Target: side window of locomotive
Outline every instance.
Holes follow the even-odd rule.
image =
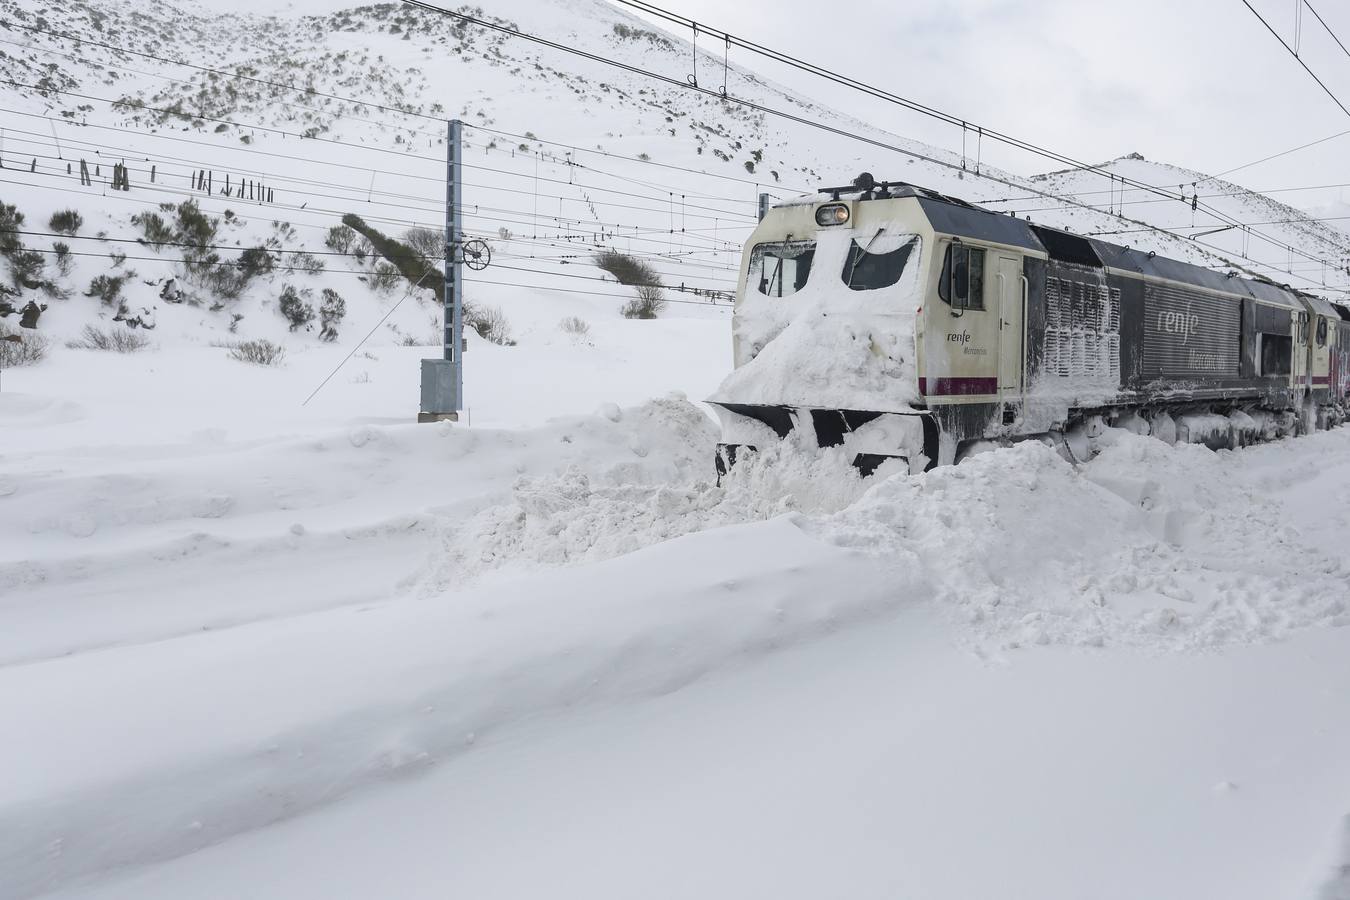
[[[1289,335],[1279,335],[1261,332],[1257,336],[1259,343],[1260,376],[1287,376],[1292,372],[1293,340]]]
[[[815,241],[790,241],[785,242],[760,244],[752,248],[747,275],[747,287],[767,296],[778,297],[790,296],[806,285],[815,253]]]
[[[939,297],[955,310],[975,309],[984,310],[984,285],[985,251],[981,248],[973,248],[961,243],[953,243],[947,247],[939,282]]]
[[[917,243],[917,238],[913,238],[895,250],[882,253],[870,252],[855,240],[852,244],[842,275],[844,283],[852,290],[857,291],[873,290],[890,287],[898,283]]]
[[[1316,338],[1317,346],[1320,347],[1327,345],[1328,329],[1327,319],[1319,317],[1316,329]]]

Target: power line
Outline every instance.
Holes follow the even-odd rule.
[[[444,9],[420,0],[402,0],[405,4],[445,15],[651,79],[793,122],[919,159],[950,170],[964,172],[970,171],[963,166],[874,138],[745,99],[718,92],[691,81],[681,81],[669,76],[573,47],[505,25],[492,22],[461,12]],[[704,28],[705,32],[724,37],[729,42],[739,41],[740,45],[881,98],[968,127],[968,123],[852,79],[847,79],[834,73],[725,34]],[[1209,249],[1212,256],[1229,265],[1234,265],[1222,254],[1227,253],[1195,238],[1178,234],[1113,213],[1120,219],[1151,228],[1156,232]],[[1001,140],[1090,171],[1100,171],[1098,168],[991,131]],[[1182,195],[1114,175],[1125,184],[1178,200]],[[973,175],[1022,190],[1036,190],[977,168]],[[1038,192],[1047,198],[1100,213],[1092,206],[1046,192]],[[1305,252],[1272,240],[1293,254],[1317,260]],[[1222,213],[1207,207],[1206,213],[1226,224],[1231,224]],[[671,14],[643,2],[649,12],[671,19]],[[627,5],[638,6],[633,0],[619,0]],[[683,20],[696,27],[692,20]]]
[[[1322,26],[1346,55],[1350,58],[1350,49],[1346,46],[1312,5],[1308,0],[1303,0],[1303,5],[1307,7],[1314,15]]]
[[[831,79],[871,93],[912,109],[940,118],[955,124],[960,124],[964,132],[970,125],[963,120],[959,120],[939,111],[921,105],[857,81],[853,79],[846,79],[820,67],[797,60],[751,43],[735,39],[739,46],[744,46],[757,52],[772,57]],[[599,56],[563,46],[551,41],[521,32],[518,30],[459,13],[443,10],[425,3],[409,0],[409,4],[416,7],[449,15],[500,32],[522,37],[551,47],[569,52],[607,64],[683,87],[689,87],[665,76]],[[956,164],[852,133],[826,124],[822,122],[809,120],[738,98],[731,98],[722,93],[721,99],[763,112],[786,118],[852,138],[883,147],[951,169],[957,169]],[[981,136],[988,134],[991,138],[1055,159],[1072,164],[1090,171],[1095,171],[1097,167],[1088,165],[1029,143],[994,132],[979,128]],[[264,126],[251,126],[236,122],[203,116],[198,116],[206,120],[222,122],[239,127],[251,127],[259,130],[275,132],[285,136],[289,133],[280,129],[268,128]],[[383,148],[362,146],[358,148],[383,152],[396,153],[403,157],[412,156],[418,158],[430,159],[419,155],[396,151],[388,151]],[[116,105],[116,101],[110,101],[105,98],[91,97],[67,91],[55,91],[61,94],[112,103]],[[981,172],[977,167],[975,174],[979,177],[985,177],[1012,186],[1012,182]],[[642,4],[650,12],[672,18],[670,14],[651,4]],[[147,109],[167,115],[182,113],[142,105],[137,108]],[[257,79],[273,86],[291,90],[300,90],[292,85],[287,85],[276,82],[268,82],[264,79]],[[1171,196],[1171,191],[1159,191],[1152,186],[1136,184],[1142,189],[1158,192],[1163,196]],[[1084,204],[1076,204],[1047,193],[1045,196],[1088,209],[1093,208]],[[1164,229],[1150,226],[1160,234],[1167,234],[1174,238],[1183,238]],[[706,95],[716,96],[710,89],[699,88],[696,84],[691,87]],[[4,82],[36,89],[36,86],[22,84],[5,78]],[[1210,210],[1206,212],[1223,222],[1224,217],[1215,211]],[[382,108],[409,115],[409,111],[386,107]],[[347,143],[323,138],[309,138],[332,143]],[[1305,254],[1290,246],[1289,250],[1311,259]],[[364,101],[356,101],[352,98],[340,98],[349,102],[364,103]],[[621,0],[632,7],[639,5],[627,0]],[[232,77],[239,74],[215,70]],[[734,39],[729,35],[724,35],[729,43]],[[1127,179],[1121,178],[1122,183],[1134,183]],[[1196,244],[1203,244],[1187,237]],[[964,160],[961,169],[965,171]],[[691,25],[693,20],[687,20]],[[366,104],[378,106],[378,104]]]
[[[214,74],[248,81],[274,88],[289,90],[306,97],[317,96],[376,109],[380,111],[436,121],[443,124],[446,118],[320,91],[197,64],[119,46],[89,38],[9,21],[4,23],[14,27],[86,44]],[[598,155],[697,175],[753,185],[757,187],[764,186],[762,182],[619,154],[608,151],[577,146],[465,123],[467,127],[506,137],[567,148],[574,151]],[[151,73],[132,69],[112,63],[103,63],[108,66],[184,85],[192,84],[160,73]],[[70,58],[74,57],[51,48],[34,45],[20,45],[26,48],[52,53]],[[368,120],[325,111],[326,115],[369,124]],[[408,129],[413,132],[439,138],[444,135],[422,129]],[[805,188],[787,188],[805,193]],[[16,43],[0,39],[4,43]],[[717,199],[710,196],[705,199]]]
[[[576,294],[612,297],[631,300],[633,294],[555,288],[516,282],[477,280],[475,284],[484,284]],[[606,283],[614,283],[604,279],[565,273],[548,273],[526,268],[498,266],[504,269],[540,275],[548,278],[567,277]],[[666,303],[682,303],[703,306],[718,306],[725,308],[730,304],[711,298],[705,301],[665,298]],[[686,287],[661,284],[654,284],[650,286],[683,293],[713,293]],[[238,264],[231,262],[201,262],[192,264],[203,267],[236,269]],[[106,254],[71,250],[61,254],[79,257],[106,258]],[[127,255],[123,259],[139,261],[168,262],[161,257]],[[350,270],[333,269],[325,271],[334,274],[368,277],[368,273]],[[306,271],[303,267],[279,265],[270,271]],[[32,248],[32,252],[53,255],[58,252],[50,249]]]
[[[760,187],[767,187],[767,183],[724,174],[709,172],[638,157],[633,157],[593,148],[588,148],[511,133],[479,125],[464,123],[468,128],[518,140],[532,140],[538,143],[568,148],[573,151],[600,155],[688,173],[703,176]],[[809,188],[793,187],[776,182],[774,186],[799,193],[810,193]],[[717,199],[712,196],[705,199]]]
[[[274,132],[295,137],[300,140],[316,140],[321,142],[353,147],[357,149],[368,150],[427,160],[442,164],[441,159],[370,146],[353,144],[349,142],[328,138],[308,137],[265,126],[231,120],[222,120],[198,116],[188,118],[202,118],[206,121],[217,121],[243,128]],[[564,184],[616,195],[648,200],[667,201],[674,192],[668,192],[667,198],[637,193],[596,185],[545,177],[537,180],[555,184]],[[153,107],[146,106],[132,107],[123,100],[116,100],[54,89],[44,89],[56,93],[83,99],[109,103],[115,107],[119,106],[135,109],[151,109],[157,111],[164,111]],[[522,173],[468,163],[464,163],[464,168],[521,178],[528,177]],[[753,218],[753,217],[721,209],[694,204],[686,204],[687,208],[716,213],[721,217],[730,218],[734,217]],[[345,167],[368,172],[381,172],[398,177],[417,177],[426,180],[432,180],[425,176],[406,176],[402,173],[351,165]],[[16,86],[39,90],[37,86],[25,84],[8,79],[0,78],[0,83],[6,83]],[[267,154],[293,160],[296,158],[278,154]],[[590,167],[579,167],[587,170],[608,174]],[[140,132],[152,137],[159,137],[156,133]],[[72,127],[86,127],[72,124]],[[52,122],[46,117],[40,117]],[[217,146],[208,143],[207,146]],[[330,165],[345,165],[336,163]],[[223,148],[232,150],[237,148]]]
[[[1350,130],[1344,130],[1332,135],[1297,146],[1262,158],[1258,160],[1234,167],[1223,171],[1204,180],[1215,179],[1303,150],[1350,134]]]
[[[208,168],[199,162],[160,153],[135,152],[127,148],[68,139],[66,143],[93,148],[97,156],[106,157],[104,150],[116,151],[120,157],[158,163],[169,162],[192,167],[192,178],[199,169]],[[238,170],[246,176],[271,179],[270,184],[273,188],[286,184],[333,186],[330,182],[303,178],[250,168]],[[588,202],[584,196],[570,197],[552,193],[544,193],[484,184],[465,182],[465,186],[509,193],[531,195],[546,199],[577,203]],[[421,198],[416,195],[353,186],[349,188],[339,188],[357,194],[376,195],[397,199],[416,200]],[[594,203],[610,208],[643,211],[658,215],[666,215],[666,208],[627,204],[601,199]],[[28,136],[19,138],[20,143],[47,148],[61,149],[41,134],[23,130],[14,130],[17,134]],[[688,213],[691,218],[710,221],[726,219],[730,230],[740,226],[730,224],[740,219],[753,220],[753,217],[729,212],[721,216],[706,215],[701,213]],[[361,198],[290,188],[291,193],[327,199],[357,202],[370,202]],[[70,163],[65,156],[26,152],[22,156]],[[384,170],[367,170],[382,172],[393,177],[406,177],[443,183],[443,180]],[[435,206],[405,206],[395,203],[383,203],[387,206],[429,212],[438,212]],[[129,167],[131,171],[149,176],[149,169]],[[578,187],[606,192],[608,189],[579,184]],[[465,168],[476,168],[466,163]],[[651,197],[658,201],[665,198]],[[286,158],[298,161],[295,157]],[[487,170],[497,172],[502,170]]]
[[[691,28],[696,36],[700,32],[722,39],[730,46],[740,47],[779,62],[853,88],[867,94],[961,127],[963,136],[970,129],[975,128],[979,135],[1068,164],[1075,168],[1110,177],[1124,184],[1175,199],[1182,199],[1161,186],[1150,185],[1106,171],[1100,167],[1079,161],[1037,145],[979,126],[974,126],[965,120],[823,67],[714,29],[688,18],[670,12],[646,0],[617,0],[623,4],[685,28]],[[1206,205],[1208,214],[1222,222],[1233,224],[1224,214]],[[424,0],[404,0],[405,3],[426,7]],[[973,173],[978,177],[989,177],[977,166]],[[1307,255],[1287,244],[1287,249],[1300,255]],[[1163,229],[1154,226],[1159,233],[1170,233]]]
[[[23,185],[39,189],[54,190],[78,196],[87,196],[86,192],[63,186],[0,179],[0,183]],[[420,227],[435,229],[440,226],[393,219],[367,214],[368,220],[385,224]],[[125,196],[119,193],[105,194],[101,196],[106,200],[110,199],[144,206],[159,207],[154,201]],[[679,264],[681,260],[670,254],[659,254],[648,251],[630,250],[624,251],[629,255],[641,258],[667,260]],[[280,208],[292,213],[335,213],[339,211],[327,211],[314,207],[302,209],[295,207],[286,207],[274,204],[268,207],[274,209]],[[567,246],[549,242],[532,240],[512,235],[510,242],[554,247]],[[477,229],[468,229],[467,233],[471,236],[487,239],[500,239],[498,235]],[[621,234],[626,239],[650,244],[654,239],[640,235]],[[143,186],[140,190],[149,190],[178,197],[183,195],[179,191],[156,188],[147,188]],[[511,220],[477,215],[481,220],[521,224],[521,220]],[[204,196],[193,198],[199,202],[206,201],[225,203],[217,196]],[[333,226],[296,222],[296,225],[327,230]],[[257,221],[256,217],[234,213],[235,217],[247,221]],[[672,277],[682,277],[685,273],[661,272]],[[698,267],[711,268],[714,264],[700,263]],[[604,245],[590,244],[596,249],[607,249]],[[708,250],[692,252],[715,252],[715,247]],[[47,173],[38,173],[48,177]]]
[[[1243,3],[1252,13],[1294,58],[1322,89],[1349,117],[1350,111],[1322,80],[1303,60],[1297,51],[1289,45],[1269,23],[1251,4],[1248,0],[1242,0]]]

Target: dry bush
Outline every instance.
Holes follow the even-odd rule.
[[[280,366],[284,360],[285,354],[285,347],[263,339],[238,342],[229,346],[229,357],[242,362],[263,366]]]
[[[36,364],[45,358],[50,345],[49,339],[34,331],[27,329],[13,329],[0,321],[0,365],[6,368]],[[6,339],[16,335],[21,339],[18,343]]]
[[[284,285],[279,298],[279,311],[288,321],[292,332],[303,326],[308,328],[315,317],[315,311],[312,304],[306,298],[312,293],[306,288],[298,292],[291,284]]]
[[[641,286],[636,289],[638,298],[627,303],[622,307],[621,312],[625,318],[634,319],[655,319],[664,308],[666,303],[662,289],[656,286]]]
[[[113,327],[103,330],[91,325],[85,325],[81,338],[67,343],[67,347],[74,349],[83,349],[130,353],[139,351],[151,345],[150,339],[145,335],[127,328]]]
[[[578,341],[586,339],[589,335],[590,329],[589,323],[577,316],[570,316],[562,319],[559,324],[559,329],[566,334]]]
[[[377,293],[386,295],[394,292],[403,281],[403,277],[398,268],[389,263],[382,260],[376,263],[372,272],[367,278],[369,286]]]
[[[115,306],[121,301],[121,291],[126,278],[125,274],[121,276],[99,275],[93,278],[85,296],[96,297],[105,305]]]
[[[621,284],[629,286],[660,285],[658,274],[652,266],[645,261],[609,248],[595,254],[594,259],[596,265],[611,275]]]
[[[438,260],[443,258],[445,250],[445,233],[441,230],[422,227],[414,227],[405,232],[404,243],[422,257],[432,260]]]
[[[332,251],[345,254],[350,251],[357,236],[354,230],[345,225],[338,225],[330,228],[325,239],[325,245]]]
[[[625,303],[621,310],[623,317],[633,319],[655,319],[665,306],[666,302],[658,273],[648,262],[611,249],[598,252],[594,258],[596,265],[611,275],[621,284],[636,288],[637,299]]]
[[[475,306],[465,310],[464,322],[484,339],[492,343],[505,346],[513,346],[515,342],[511,335],[509,323],[500,308],[491,306]]]
[[[49,220],[49,228],[53,231],[64,234],[75,235],[83,224],[83,218],[77,210],[67,209],[53,213]]]

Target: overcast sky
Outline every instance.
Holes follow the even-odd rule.
[[[1350,128],[1350,119],[1239,0],[914,0],[739,0],[654,0],[658,5],[993,128],[1093,163],[1131,152],[1213,174]],[[897,133],[959,150],[960,131],[750,55],[732,56],[765,75]],[[1314,148],[1230,175],[1232,180],[1258,190],[1350,182],[1350,134]],[[1350,108],[1350,58],[1304,8],[1300,49],[1304,60]],[[1293,45],[1295,0],[1252,0],[1254,7]],[[1343,0],[1311,0],[1341,40],[1350,45],[1350,4]],[[1058,167],[1048,161],[1007,155],[992,161],[1025,175]],[[1302,207],[1350,196],[1349,189],[1276,195]]]

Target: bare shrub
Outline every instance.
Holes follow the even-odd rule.
[[[406,230],[404,243],[419,255],[429,259],[440,259],[444,256],[445,248],[445,233],[441,230],[422,227],[414,227]]]
[[[263,274],[272,272],[276,264],[276,259],[266,247],[256,246],[243,250],[236,263],[237,269],[246,281]]]
[[[67,277],[71,274],[73,267],[73,261],[69,244],[61,241],[55,241],[53,245],[55,264],[61,276]]]
[[[346,309],[345,301],[337,292],[330,288],[325,288],[322,292],[322,300],[319,311],[321,322],[320,339],[329,342],[335,341],[338,336],[338,326],[345,315]]]
[[[83,224],[83,219],[78,211],[70,209],[54,212],[49,221],[49,228],[53,231],[64,234],[75,235]]]
[[[372,289],[381,294],[389,294],[396,290],[403,278],[398,268],[391,263],[381,260],[374,267],[368,278],[368,282]]]
[[[121,301],[121,290],[126,276],[97,275],[93,278],[84,296],[97,297],[104,305],[115,306]]]
[[[638,298],[628,302],[621,308],[621,313],[625,318],[634,319],[656,319],[666,303],[662,289],[657,286],[641,286],[636,288]]]
[[[29,329],[12,329],[0,321],[0,364],[7,368],[20,366],[33,365],[41,361],[46,357],[51,342],[47,337]],[[6,339],[16,335],[21,340],[17,342]]]
[[[564,333],[570,336],[577,341],[584,340],[589,337],[590,329],[589,323],[577,316],[570,316],[562,319],[559,324],[559,329]]]
[[[286,350],[282,346],[264,339],[237,342],[229,347],[229,357],[238,361],[263,366],[280,366],[284,360]]]
[[[612,249],[606,249],[595,254],[594,261],[597,266],[611,275],[621,284],[631,286],[659,284],[659,275],[651,265],[640,259]]]
[[[315,311],[312,305],[304,298],[310,291],[297,292],[292,285],[286,284],[283,288],[279,298],[279,308],[281,313],[290,322],[290,331],[294,332],[302,326],[308,326],[315,319]]]
[[[648,262],[611,249],[598,252],[594,258],[596,265],[611,275],[621,284],[635,288],[637,298],[624,304],[620,312],[626,319],[655,319],[666,304],[663,289],[657,272]]]
[[[357,232],[345,225],[338,225],[330,228],[325,238],[325,245],[332,251],[345,254],[350,251],[357,236]]]
[[[43,281],[41,277],[45,266],[45,257],[40,252],[20,249],[9,255],[11,284],[17,289],[26,288],[32,290],[38,289]]]
[[[288,260],[289,267],[302,270],[308,275],[317,276],[325,271],[325,264],[323,260],[311,253],[304,251],[295,251],[290,254]]]
[[[140,351],[150,345],[150,340],[146,335],[124,327],[111,327],[105,330],[89,325],[85,325],[80,339],[69,341],[66,346],[73,349],[83,349],[129,353]]]
[[[513,346],[515,342],[511,335],[509,323],[500,308],[491,306],[476,306],[465,310],[465,322],[484,339],[492,343],[505,346]]]
[[[131,219],[132,223],[142,228],[143,236],[139,241],[158,251],[165,244],[173,243],[175,237],[173,228],[168,225],[160,214],[152,211],[134,214]]]

